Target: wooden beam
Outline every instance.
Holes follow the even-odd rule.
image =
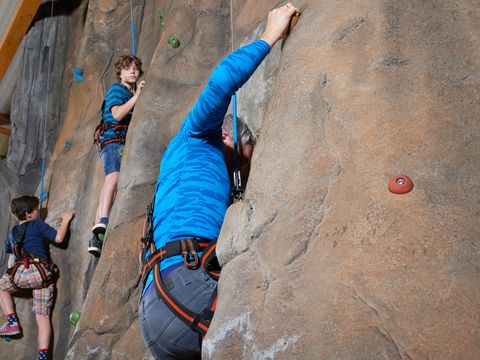
[[[0,81],[2,79],[9,66],[9,65],[15,54],[37,11],[40,5],[40,0],[21,0],[0,43]]]
[[[0,127],[0,133],[1,135],[5,135],[9,136],[11,133],[11,129],[2,127]]]
[[[6,114],[0,113],[0,126],[3,125],[10,125],[10,118],[9,114]]]

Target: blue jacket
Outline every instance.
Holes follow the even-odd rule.
[[[164,246],[166,242],[193,237],[216,240],[219,234],[227,208],[231,202],[231,185],[224,157],[221,130],[222,124],[233,94],[248,80],[270,51],[269,45],[260,39],[237,50],[225,58],[213,72],[199,98],[184,121],[179,132],[168,146],[162,158],[159,176],[156,187],[153,220],[154,241],[157,249]],[[161,264],[161,270],[182,260],[180,255],[164,260]],[[153,277],[150,273],[146,283],[147,288]]]

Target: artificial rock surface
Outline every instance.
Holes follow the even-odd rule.
[[[204,343],[203,358],[216,359],[475,359],[480,350],[479,327],[479,165],[480,130],[475,121],[480,109],[480,4],[476,1],[318,1],[297,1],[303,12],[295,31],[286,41],[278,44],[250,81],[239,93],[239,113],[252,127],[257,139],[245,201],[230,206],[218,245],[219,258],[224,266],[219,287],[220,298],[215,319]],[[118,55],[130,52],[130,4],[115,0],[81,1],[70,16],[68,53],[64,76],[70,76],[73,66],[84,69],[84,83],[69,83],[63,99],[68,105],[47,174],[50,193],[47,222],[56,224],[63,209],[74,209],[77,213],[66,249],[53,249],[53,256],[62,271],[53,319],[55,336],[53,359],[151,359],[140,338],[137,306],[141,289],[138,258],[145,206],[152,196],[162,153],[196,99],[216,63],[230,51],[230,9],[227,1],[132,1],[137,34],[138,56],[144,60],[146,87],[137,104],[129,131],[116,200],[102,256],[97,262],[85,251],[103,180],[103,168],[91,142],[102,98],[115,76],[111,66]],[[235,47],[255,39],[263,28],[262,18],[277,1],[234,1]],[[17,299],[26,334],[22,340],[0,346],[0,357],[18,353],[18,358],[32,358],[35,333],[33,318],[29,312],[31,299]],[[388,179],[401,173],[409,175],[416,185],[406,196],[388,193]],[[74,308],[83,313],[75,329],[69,326],[68,316]],[[182,44],[177,50],[168,47],[167,38],[174,34]],[[64,149],[64,141],[72,140],[72,148]]]

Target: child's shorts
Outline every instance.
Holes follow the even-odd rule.
[[[40,289],[33,289],[33,312],[38,315],[50,315],[55,289],[55,284],[51,283],[48,287]],[[17,286],[23,289],[30,289],[38,286],[42,284],[42,278],[36,266],[30,265],[28,269],[21,265],[16,272],[14,280]],[[18,291],[11,284],[9,275],[5,274],[0,279],[0,290],[13,294]],[[44,267],[47,276],[51,273]]]
[[[124,145],[118,142],[112,143],[105,145],[100,153],[100,157],[103,162],[105,175],[106,176],[111,173],[120,171],[121,158],[123,153]]]

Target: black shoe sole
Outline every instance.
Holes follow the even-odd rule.
[[[89,253],[96,257],[100,257],[101,253],[101,249],[99,249],[96,247],[89,247],[88,250]]]

